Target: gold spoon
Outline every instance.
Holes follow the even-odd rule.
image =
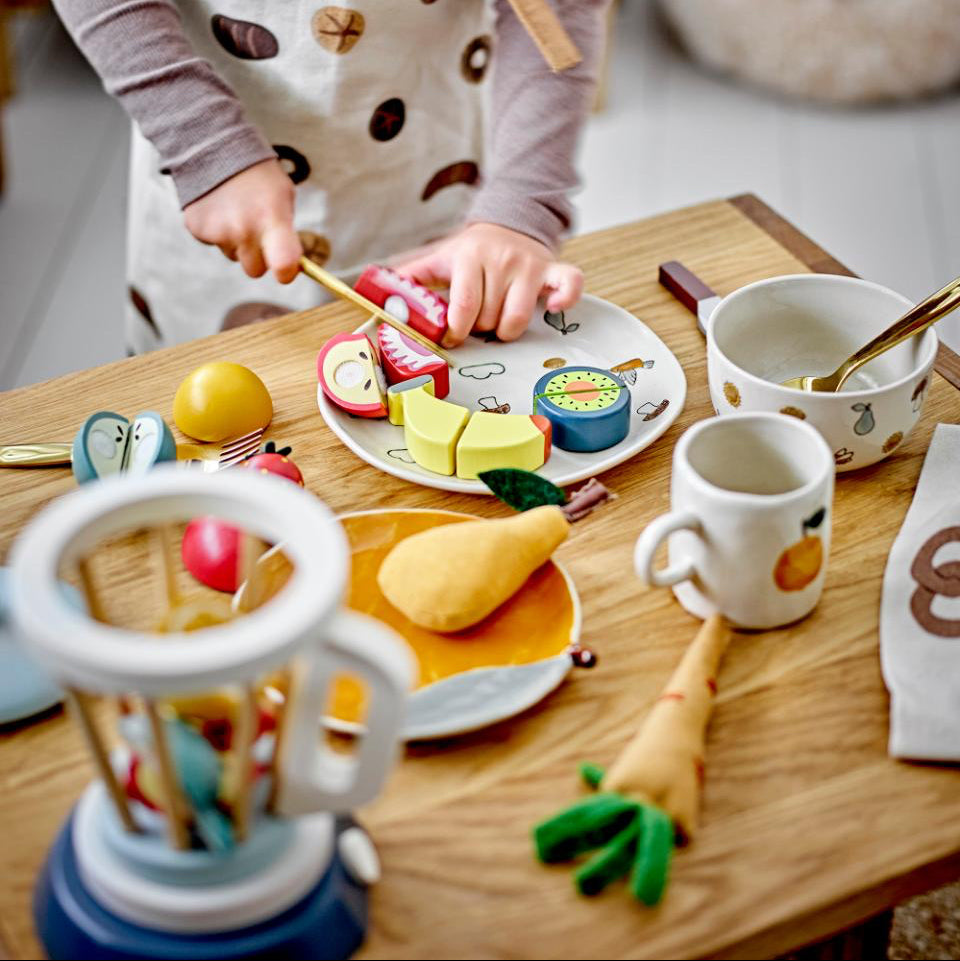
[[[832,373],[825,376],[806,375],[792,378],[783,382],[781,386],[812,392],[837,392],[854,372],[881,354],[914,335],[921,333],[934,323],[960,306],[960,278],[958,278],[911,309],[892,325],[848,358]]]

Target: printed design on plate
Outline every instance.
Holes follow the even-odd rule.
[[[479,380],[486,380],[494,376],[498,376],[503,374],[507,371],[505,367],[502,363],[496,362],[490,362],[491,363],[476,364],[465,366],[458,369],[459,374],[464,377]]]
[[[399,448],[397,449],[391,449],[386,451],[387,455],[392,458],[406,464],[413,464],[416,462],[407,448]]]
[[[723,386],[723,394],[730,406],[737,408],[740,406],[742,399],[738,388],[731,382],[725,382]]]
[[[834,452],[834,457],[836,465],[843,466],[850,463],[855,458],[855,452],[845,447],[843,447]]]
[[[960,597],[960,561],[948,561],[934,566],[933,561],[937,552],[948,543],[960,542],[960,526],[953,526],[935,533],[922,545],[911,566],[910,575],[919,585],[910,599],[910,609],[918,624],[928,632],[942,638],[960,638],[960,619],[940,617],[932,611],[932,607],[935,597],[940,596],[952,598]]]
[[[805,420],[807,415],[802,409],[789,405],[780,409],[779,413],[802,420]]]
[[[922,406],[926,390],[930,380],[925,376],[915,387],[911,397],[911,404],[913,412],[918,412]]]
[[[882,447],[883,453],[888,454],[897,448],[903,439],[903,433],[898,431],[887,438]]]
[[[496,396],[491,395],[479,398],[478,403],[481,409],[489,413],[507,414],[511,411],[511,406],[508,402],[500,403]]]
[[[658,404],[648,401],[637,408],[637,414],[642,416],[644,421],[652,421],[661,415],[669,406],[669,399],[664,399]]]
[[[546,369],[554,369],[566,366],[566,359],[559,357],[552,357],[544,361],[542,366]]]
[[[619,374],[628,385],[632,386],[637,383],[638,371],[641,369],[652,370],[656,363],[652,360],[644,360],[640,358],[635,358],[630,360],[620,363],[610,368],[613,373]]]
[[[555,312],[547,311],[543,314],[543,318],[547,325],[564,335],[573,333],[580,328],[580,324],[576,322],[572,323],[567,323],[564,311]]]
[[[867,403],[857,403],[851,406],[851,410],[860,414],[860,416],[853,428],[855,433],[859,436],[864,436],[872,432],[876,425],[875,419],[872,410],[872,405]]]
[[[827,515],[827,509],[823,506],[809,518],[802,522],[802,539],[782,551],[774,568],[773,577],[778,589],[787,592],[801,591],[815,581],[823,564],[823,545],[820,536],[809,532],[818,530],[822,525]]]

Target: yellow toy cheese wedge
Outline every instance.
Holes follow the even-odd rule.
[[[386,599],[415,624],[425,629],[447,633],[464,630],[480,622],[519,590],[530,575],[549,559],[554,551],[567,538],[569,523],[557,505],[545,505],[504,519],[468,521],[429,529],[409,537],[397,544],[384,559],[379,569],[377,582]]]
[[[474,412],[457,445],[457,476],[464,479],[476,479],[481,472],[506,468],[534,471],[545,463],[550,456],[551,444],[551,422],[541,415],[520,415]]]
[[[404,426],[406,447],[416,463],[427,470],[444,475],[452,475],[455,470],[456,446],[471,414],[466,408],[437,399],[422,386],[402,393]]]
[[[397,426],[404,426],[403,407],[403,396],[404,392],[421,388],[425,389],[430,395],[435,395],[435,383],[433,377],[429,375],[421,375],[421,376],[390,386],[387,391],[388,419],[391,424]]]

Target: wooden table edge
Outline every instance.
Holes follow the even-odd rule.
[[[915,895],[920,894],[956,879],[960,874],[960,852],[929,863],[897,878],[885,880],[876,886],[857,893],[842,901],[729,945],[719,952],[703,956],[715,958],[746,958],[769,957],[779,952],[794,950],[799,946],[795,936],[799,926],[804,926],[809,937],[802,943],[813,944],[861,924]],[[727,202],[766,233],[812,271],[854,277],[858,276],[755,195],[747,193],[728,198]],[[934,369],[954,387],[960,390],[960,355],[941,342]]]

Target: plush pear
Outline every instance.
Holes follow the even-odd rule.
[[[411,536],[398,543],[383,560],[378,575],[378,584],[386,599],[418,626],[440,632],[456,632],[476,625],[516,593],[534,571],[547,561],[568,535],[569,523],[559,505],[544,505],[504,519],[481,519],[432,528]]]

